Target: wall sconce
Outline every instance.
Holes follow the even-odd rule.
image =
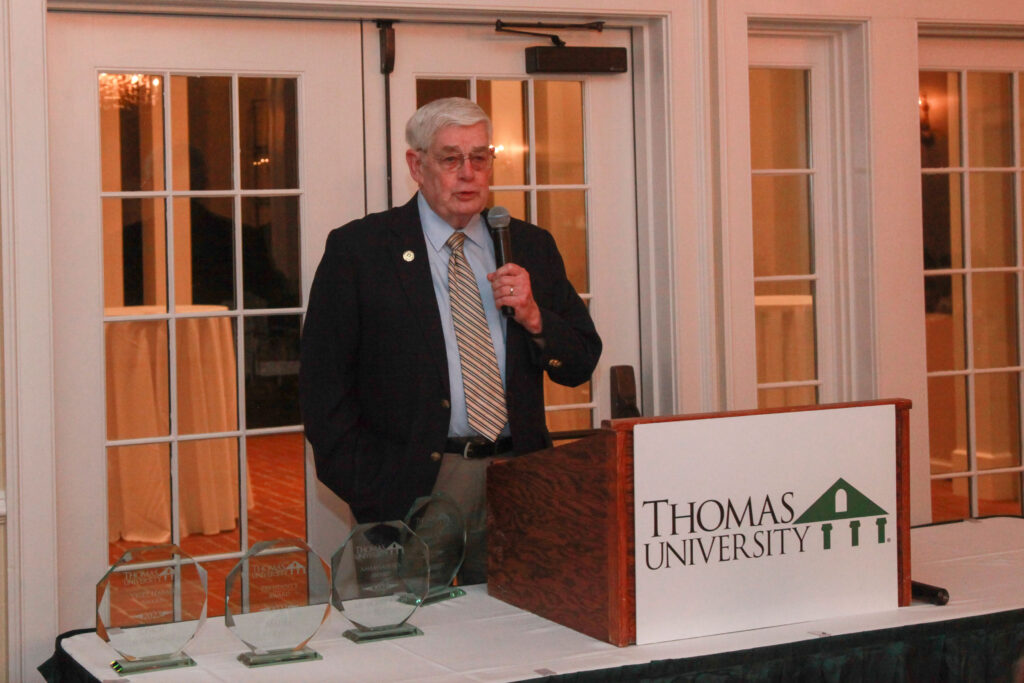
[[[935,144],[935,135],[930,126],[929,113],[930,106],[926,94],[922,92],[919,96],[920,130],[921,144],[928,148]]]

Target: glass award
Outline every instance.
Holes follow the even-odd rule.
[[[466,544],[466,531],[464,519],[458,505],[445,493],[436,493],[432,495],[418,498],[411,507],[405,521],[406,525],[427,544],[430,568],[430,586],[422,604],[429,604],[465,595],[465,591],[452,585],[464,559]]]
[[[286,538],[255,543],[229,573],[225,581],[225,624],[250,650],[239,655],[237,659],[249,667],[322,659],[320,654],[306,646],[329,616],[331,573],[329,565],[299,538]]]
[[[194,666],[195,662],[182,651],[206,621],[207,611],[207,572],[200,564],[173,543],[130,549],[122,555],[98,582],[96,588],[96,631],[121,657],[111,663],[113,669],[123,675],[164,669]]]
[[[332,558],[333,580],[332,598],[335,606],[355,628],[345,631],[343,636],[358,643],[423,634],[422,630],[406,622],[429,592],[430,564],[428,546],[403,522],[397,521],[369,523],[356,526]]]

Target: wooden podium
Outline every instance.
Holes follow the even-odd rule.
[[[492,596],[590,636],[622,647],[636,642],[634,543],[633,455],[633,429],[636,424],[864,406],[892,405],[896,415],[896,443],[898,595],[900,607],[911,603],[909,530],[909,400],[894,399],[829,405],[648,418],[632,418],[607,421],[596,434],[568,444],[493,464],[489,469],[487,485],[488,523],[488,592]]]

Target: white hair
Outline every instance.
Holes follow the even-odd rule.
[[[472,126],[482,122],[486,123],[488,141],[491,137],[492,128],[490,119],[481,107],[469,99],[458,97],[449,97],[433,101],[419,108],[407,122],[405,133],[407,143],[411,149],[423,151],[428,150],[438,132],[449,126]]]

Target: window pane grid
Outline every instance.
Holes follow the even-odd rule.
[[[535,223],[552,233],[564,258],[568,277],[583,300],[590,306],[588,242],[590,184],[588,180],[586,135],[583,116],[586,92],[582,82],[570,79],[505,79],[470,77],[469,82],[471,96],[486,110],[491,110],[496,158],[489,205],[504,205],[513,217]],[[590,381],[576,388],[561,387],[545,378],[544,394],[548,428],[554,432],[592,427],[597,412]],[[428,101],[417,99],[418,107]]]
[[[934,414],[947,399],[934,394],[930,399],[932,445],[933,517],[936,521],[977,515],[1000,509],[1021,513],[1020,477],[1023,472],[1020,453],[1022,406],[1021,322],[1024,318],[1021,246],[1021,216],[1022,160],[1020,146],[1020,92],[1019,73],[958,71],[944,72],[922,71],[922,176],[964,178],[963,190],[948,207],[950,227],[962,231],[962,245],[950,242],[962,267],[948,267],[950,259],[925,259],[926,282],[940,283],[936,276],[958,277],[952,292],[952,309],[935,308],[934,300],[927,305],[929,357],[937,343],[963,344],[963,369],[929,369],[928,379],[963,378],[966,395],[957,397],[965,422],[959,430],[963,451],[953,449],[952,471],[943,471],[945,451],[936,452],[936,444],[941,441],[935,430],[945,420],[958,418]],[[933,163],[935,138],[927,127],[930,113],[947,102],[928,89],[941,82],[957,84],[949,110],[960,119],[934,132],[949,138],[948,158],[952,161],[964,160],[966,165]],[[954,336],[937,332],[940,318],[953,313]],[[929,244],[929,202],[935,202],[924,184],[926,250]],[[1010,263],[992,263],[1001,259]]]
[[[814,232],[816,166],[812,147],[810,70],[802,68],[750,68],[751,177],[753,206],[753,262],[755,337],[757,379],[755,383],[759,408],[818,403],[821,387],[818,352],[818,284]]]
[[[243,215],[246,200],[292,201],[299,207],[304,192],[297,182],[287,182],[287,174],[297,174],[297,154],[294,134],[286,133],[284,140],[272,139],[269,143],[276,152],[281,152],[279,165],[285,167],[285,185],[242,187],[246,180],[242,173],[243,142],[241,138],[239,75],[211,77],[223,79],[221,91],[230,88],[230,112],[225,112],[224,127],[230,126],[230,141],[221,145],[221,150],[230,143],[230,149],[223,156],[230,154],[231,164],[229,172],[222,165],[218,176],[225,181],[228,172],[231,176],[229,184],[219,181],[211,188],[203,186],[203,167],[195,165],[196,155],[216,150],[195,148],[188,127],[192,120],[183,118],[185,110],[191,116],[206,116],[210,113],[200,105],[188,110],[187,103],[194,77],[155,71],[148,82],[164,82],[164,87],[159,102],[163,140],[157,141],[161,148],[152,150],[152,157],[160,162],[156,182],[141,182],[138,188],[114,186],[127,158],[131,165],[137,141],[122,141],[116,124],[110,125],[113,116],[122,115],[104,110],[105,121],[103,135],[113,143],[122,160],[104,158],[104,185],[98,197],[104,202],[163,201],[159,209],[165,222],[157,251],[143,244],[144,267],[153,271],[146,274],[149,280],[157,282],[158,288],[144,293],[144,297],[156,297],[141,301],[152,310],[141,310],[133,300],[124,306],[112,305],[121,294],[120,290],[110,293],[101,324],[108,339],[107,363],[108,431],[105,443],[108,454],[108,469],[132,455],[132,448],[159,447],[166,453],[168,477],[159,485],[169,498],[167,518],[164,522],[164,531],[171,542],[190,544],[203,551],[203,560],[239,557],[248,546],[249,538],[249,437],[270,437],[302,434],[302,430],[296,419],[286,424],[253,424],[245,406],[249,377],[246,362],[246,349],[253,342],[246,337],[246,321],[292,317],[296,322],[304,311],[298,298],[289,306],[247,308],[243,296],[247,281],[245,268],[254,263],[250,276],[258,281],[263,274],[254,269],[260,262],[252,260]],[[156,432],[138,436],[110,431],[112,373],[122,373],[147,362],[148,358],[165,366],[164,388],[148,389],[159,405],[165,400],[166,425],[157,427]],[[234,481],[228,489],[218,489],[219,493],[237,497],[237,503],[228,502],[234,530],[225,534],[234,537],[233,548],[226,552],[204,552],[212,546],[202,540],[220,533],[216,530],[198,530],[191,522],[188,529],[182,526],[186,499],[194,503],[200,493],[193,482],[184,489],[185,481],[196,481],[191,469],[198,463],[208,461],[211,453],[218,453],[229,461],[229,469],[234,471]],[[195,208],[216,199],[231,207],[231,215],[218,214],[220,222],[216,227],[230,240],[231,249],[222,261],[233,263],[229,283],[234,292],[232,301],[223,306],[189,304],[190,296],[196,296],[191,284],[185,281],[189,274],[196,278],[195,259],[209,254],[190,238],[210,233],[210,225],[195,225]],[[208,401],[200,396],[199,405],[187,412],[182,410],[182,401],[193,401],[195,388],[217,383],[209,374],[209,364],[196,355],[201,348],[207,353],[209,339],[183,341],[181,334],[195,336],[199,327],[216,326],[226,334],[220,340],[225,361],[230,355],[230,363],[219,369],[229,373],[231,380],[213,391],[221,391],[226,398],[231,429],[223,429],[224,424],[209,420]],[[111,328],[111,325],[125,326],[134,325],[138,329],[162,329],[163,344],[149,349],[145,358],[127,359],[127,364],[117,355],[112,355],[109,335],[130,330],[126,327]],[[268,77],[247,77],[259,88],[265,81],[269,90],[296,91],[298,77]],[[271,102],[268,117],[278,116],[284,121],[286,129],[297,108],[297,99],[290,102]],[[121,259],[121,236],[106,256],[105,268],[116,281],[126,264],[111,262],[109,258]],[[111,540],[111,561],[115,560],[124,548],[137,546],[141,542],[118,536],[116,542]],[[263,165],[272,164],[272,160],[254,147],[247,152]],[[289,361],[276,359],[289,357],[277,355],[262,363],[263,367],[278,368]],[[196,126],[198,145],[214,138],[203,131],[201,123]],[[189,381],[187,392],[180,387],[184,372],[201,372]],[[279,250],[271,255],[271,266],[282,266]],[[142,132],[147,135],[156,124],[157,112],[152,111],[152,126]],[[296,212],[291,229],[297,233],[299,216]],[[285,261],[284,266],[294,275],[298,271]],[[254,130],[263,124],[255,120],[249,127]],[[124,230],[123,226],[107,227],[103,230]],[[131,499],[134,492],[126,490],[121,493]],[[118,510],[123,509],[125,501],[117,500]],[[256,183],[261,182],[260,175],[251,173]],[[113,206],[119,216],[123,210]],[[185,98],[176,102],[175,95]],[[101,92],[104,84],[101,74]]]

